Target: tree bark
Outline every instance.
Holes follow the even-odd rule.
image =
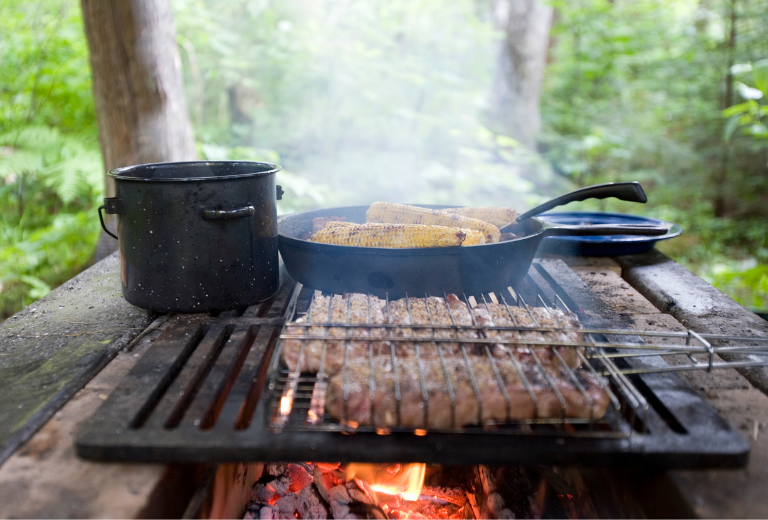
[[[726,45],[726,64],[725,87],[720,109],[724,110],[733,104],[733,74],[730,70],[734,63],[734,53],[736,44],[737,30],[737,25],[736,0],[730,0],[730,11],[729,15],[730,21],[729,35]],[[720,217],[728,217],[731,210],[729,206],[729,195],[724,188],[727,183],[730,153],[730,147],[728,143],[723,144],[723,153],[720,166],[715,178],[715,185],[721,187],[716,190],[713,206],[715,216]]]
[[[183,90],[180,58],[178,52],[170,0],[81,0],[85,31],[88,42],[93,81],[93,90],[101,150],[106,170],[129,165],[156,162],[191,160],[196,158],[196,150]],[[111,178],[106,177],[105,191],[107,196],[114,196],[114,184]],[[107,239],[103,235],[99,246],[110,244]],[[106,256],[101,246],[96,258]]]
[[[546,63],[550,29],[553,16],[553,8],[549,5],[545,5],[538,0],[493,0],[493,18],[496,29],[504,32],[505,36],[500,44],[497,69],[491,96],[492,113],[491,118],[491,126],[497,132],[514,138],[530,148],[535,147],[535,140],[541,126],[539,105],[541,84]]]

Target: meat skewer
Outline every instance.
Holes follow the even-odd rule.
[[[325,348],[325,361],[324,372],[335,373],[343,366],[346,346],[344,339],[334,340],[335,337],[353,336],[363,338],[383,338],[386,334],[386,329],[379,328],[341,327],[327,327],[328,324],[382,324],[387,322],[382,307],[385,302],[374,296],[355,293],[350,295],[329,297],[320,295],[315,295],[306,316],[300,318],[286,327],[286,333],[293,335],[315,335],[328,336],[329,340],[310,340],[288,339],[283,342],[282,356],[290,371],[294,371],[299,361],[299,355],[302,355],[301,371],[319,372],[321,359]],[[350,341],[351,356],[367,355],[367,341]],[[387,347],[384,343],[377,341],[373,343],[377,351]],[[307,326],[311,323],[316,326]]]
[[[333,417],[349,423],[379,427],[404,427],[442,429],[491,421],[499,423],[514,419],[560,417],[601,418],[605,413],[609,401],[595,377],[589,372],[579,371],[579,382],[585,390],[588,398],[572,383],[566,373],[553,367],[546,367],[547,374],[554,387],[531,366],[524,367],[524,373],[536,397],[535,403],[516,371],[511,364],[498,364],[499,372],[511,404],[510,407],[499,390],[489,359],[474,355],[470,359],[471,373],[462,357],[447,354],[443,361],[447,369],[455,397],[451,400],[440,360],[434,358],[421,360],[420,364],[424,373],[423,379],[413,363],[398,363],[399,383],[401,398],[398,414],[394,389],[392,360],[387,356],[375,356],[371,365],[368,359],[351,359],[346,374],[335,374],[329,379],[326,407],[328,413]],[[374,371],[375,387],[369,396],[370,364]],[[470,372],[480,390],[480,399],[477,399]],[[555,387],[565,401],[565,411],[555,393]],[[425,400],[422,389],[424,383],[427,390]]]

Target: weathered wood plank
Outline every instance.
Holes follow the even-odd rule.
[[[710,373],[700,371],[679,373],[732,427],[738,429],[752,446],[748,468],[732,471],[670,471],[664,477],[671,480],[667,488],[676,488],[678,500],[684,501],[683,506],[700,518],[768,518],[768,503],[763,499],[765,486],[768,481],[768,436],[763,434],[768,423],[768,397],[752,386],[744,377],[734,370],[717,370]],[[683,332],[687,329],[671,315],[654,312],[643,314],[639,312],[650,304],[647,300],[636,307],[630,309],[625,317],[634,331],[678,331]],[[590,272],[607,272],[605,278],[610,278],[613,269],[596,267],[596,271],[574,270],[595,291],[593,284],[599,285],[601,276],[590,276]],[[653,340],[663,344],[686,343],[683,339],[657,339]],[[655,497],[645,492],[642,499],[653,501]],[[668,364],[675,364],[675,357],[666,357]],[[666,516],[670,513],[665,504],[661,510]],[[654,490],[654,495],[662,490]],[[637,297],[631,301],[637,303]],[[645,512],[652,515],[652,511]]]
[[[659,310],[623,279],[612,270],[598,270],[591,268],[589,269],[577,269],[573,270],[589,285],[591,290],[607,303],[615,313],[624,316],[630,316],[636,314],[660,314]]]
[[[150,345],[150,340],[160,333],[159,330],[147,335],[131,352],[121,352],[59,411],[25,444],[0,467],[0,518],[134,518],[147,509],[166,469],[165,465],[145,464],[103,464],[88,462],[77,458],[74,452],[74,436],[80,424],[94,412]]]
[[[764,320],[677,263],[655,249],[640,255],[632,255],[615,258],[622,267],[624,278],[636,289],[660,310],[673,316],[683,325],[698,332],[732,335],[768,336],[768,323]],[[764,368],[738,369],[753,385],[764,393],[768,394],[768,369]],[[743,360],[747,358],[739,355],[723,355],[724,359]]]
[[[619,275],[622,275],[622,268],[612,257],[593,257],[571,256],[564,257],[552,255],[541,255],[545,258],[558,259],[563,259],[572,270],[592,270],[611,271]]]
[[[121,295],[118,271],[118,260],[116,254],[98,263],[7,320],[0,325],[0,381],[4,382],[0,397],[0,464],[43,425],[122,349],[144,330],[153,318],[151,313],[128,304]]]

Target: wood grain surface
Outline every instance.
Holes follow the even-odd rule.
[[[131,306],[122,297],[118,275],[118,256],[113,255],[78,275],[0,325],[0,379],[3,387],[0,393],[0,463],[7,458],[113,358],[147,327],[152,320],[150,312]]]

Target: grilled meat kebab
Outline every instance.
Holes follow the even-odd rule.
[[[300,371],[319,373],[318,379],[327,391],[326,409],[331,416],[361,424],[394,425],[409,426],[419,427],[425,424],[433,428],[537,417],[603,417],[609,402],[599,380],[586,370],[572,370],[580,365],[578,349],[567,346],[531,346],[524,341],[570,342],[583,340],[578,317],[555,309],[520,307],[486,301],[471,309],[456,296],[399,299],[391,302],[363,294],[324,296],[318,293],[314,297],[307,314],[286,327],[286,334],[321,336],[328,339],[283,339],[281,356],[292,372],[300,362]],[[545,331],[465,328],[475,324],[484,327],[550,328],[558,330]],[[399,409],[395,398],[395,363],[401,399]],[[461,343],[462,339],[488,339],[487,343]],[[377,323],[403,326],[394,328],[374,327]],[[343,327],[347,324],[372,324],[368,327]],[[429,325],[447,325],[451,327],[432,329]],[[428,341],[433,338],[459,341]],[[516,344],[504,344],[503,340],[514,340]],[[346,336],[360,339],[337,339]]]

